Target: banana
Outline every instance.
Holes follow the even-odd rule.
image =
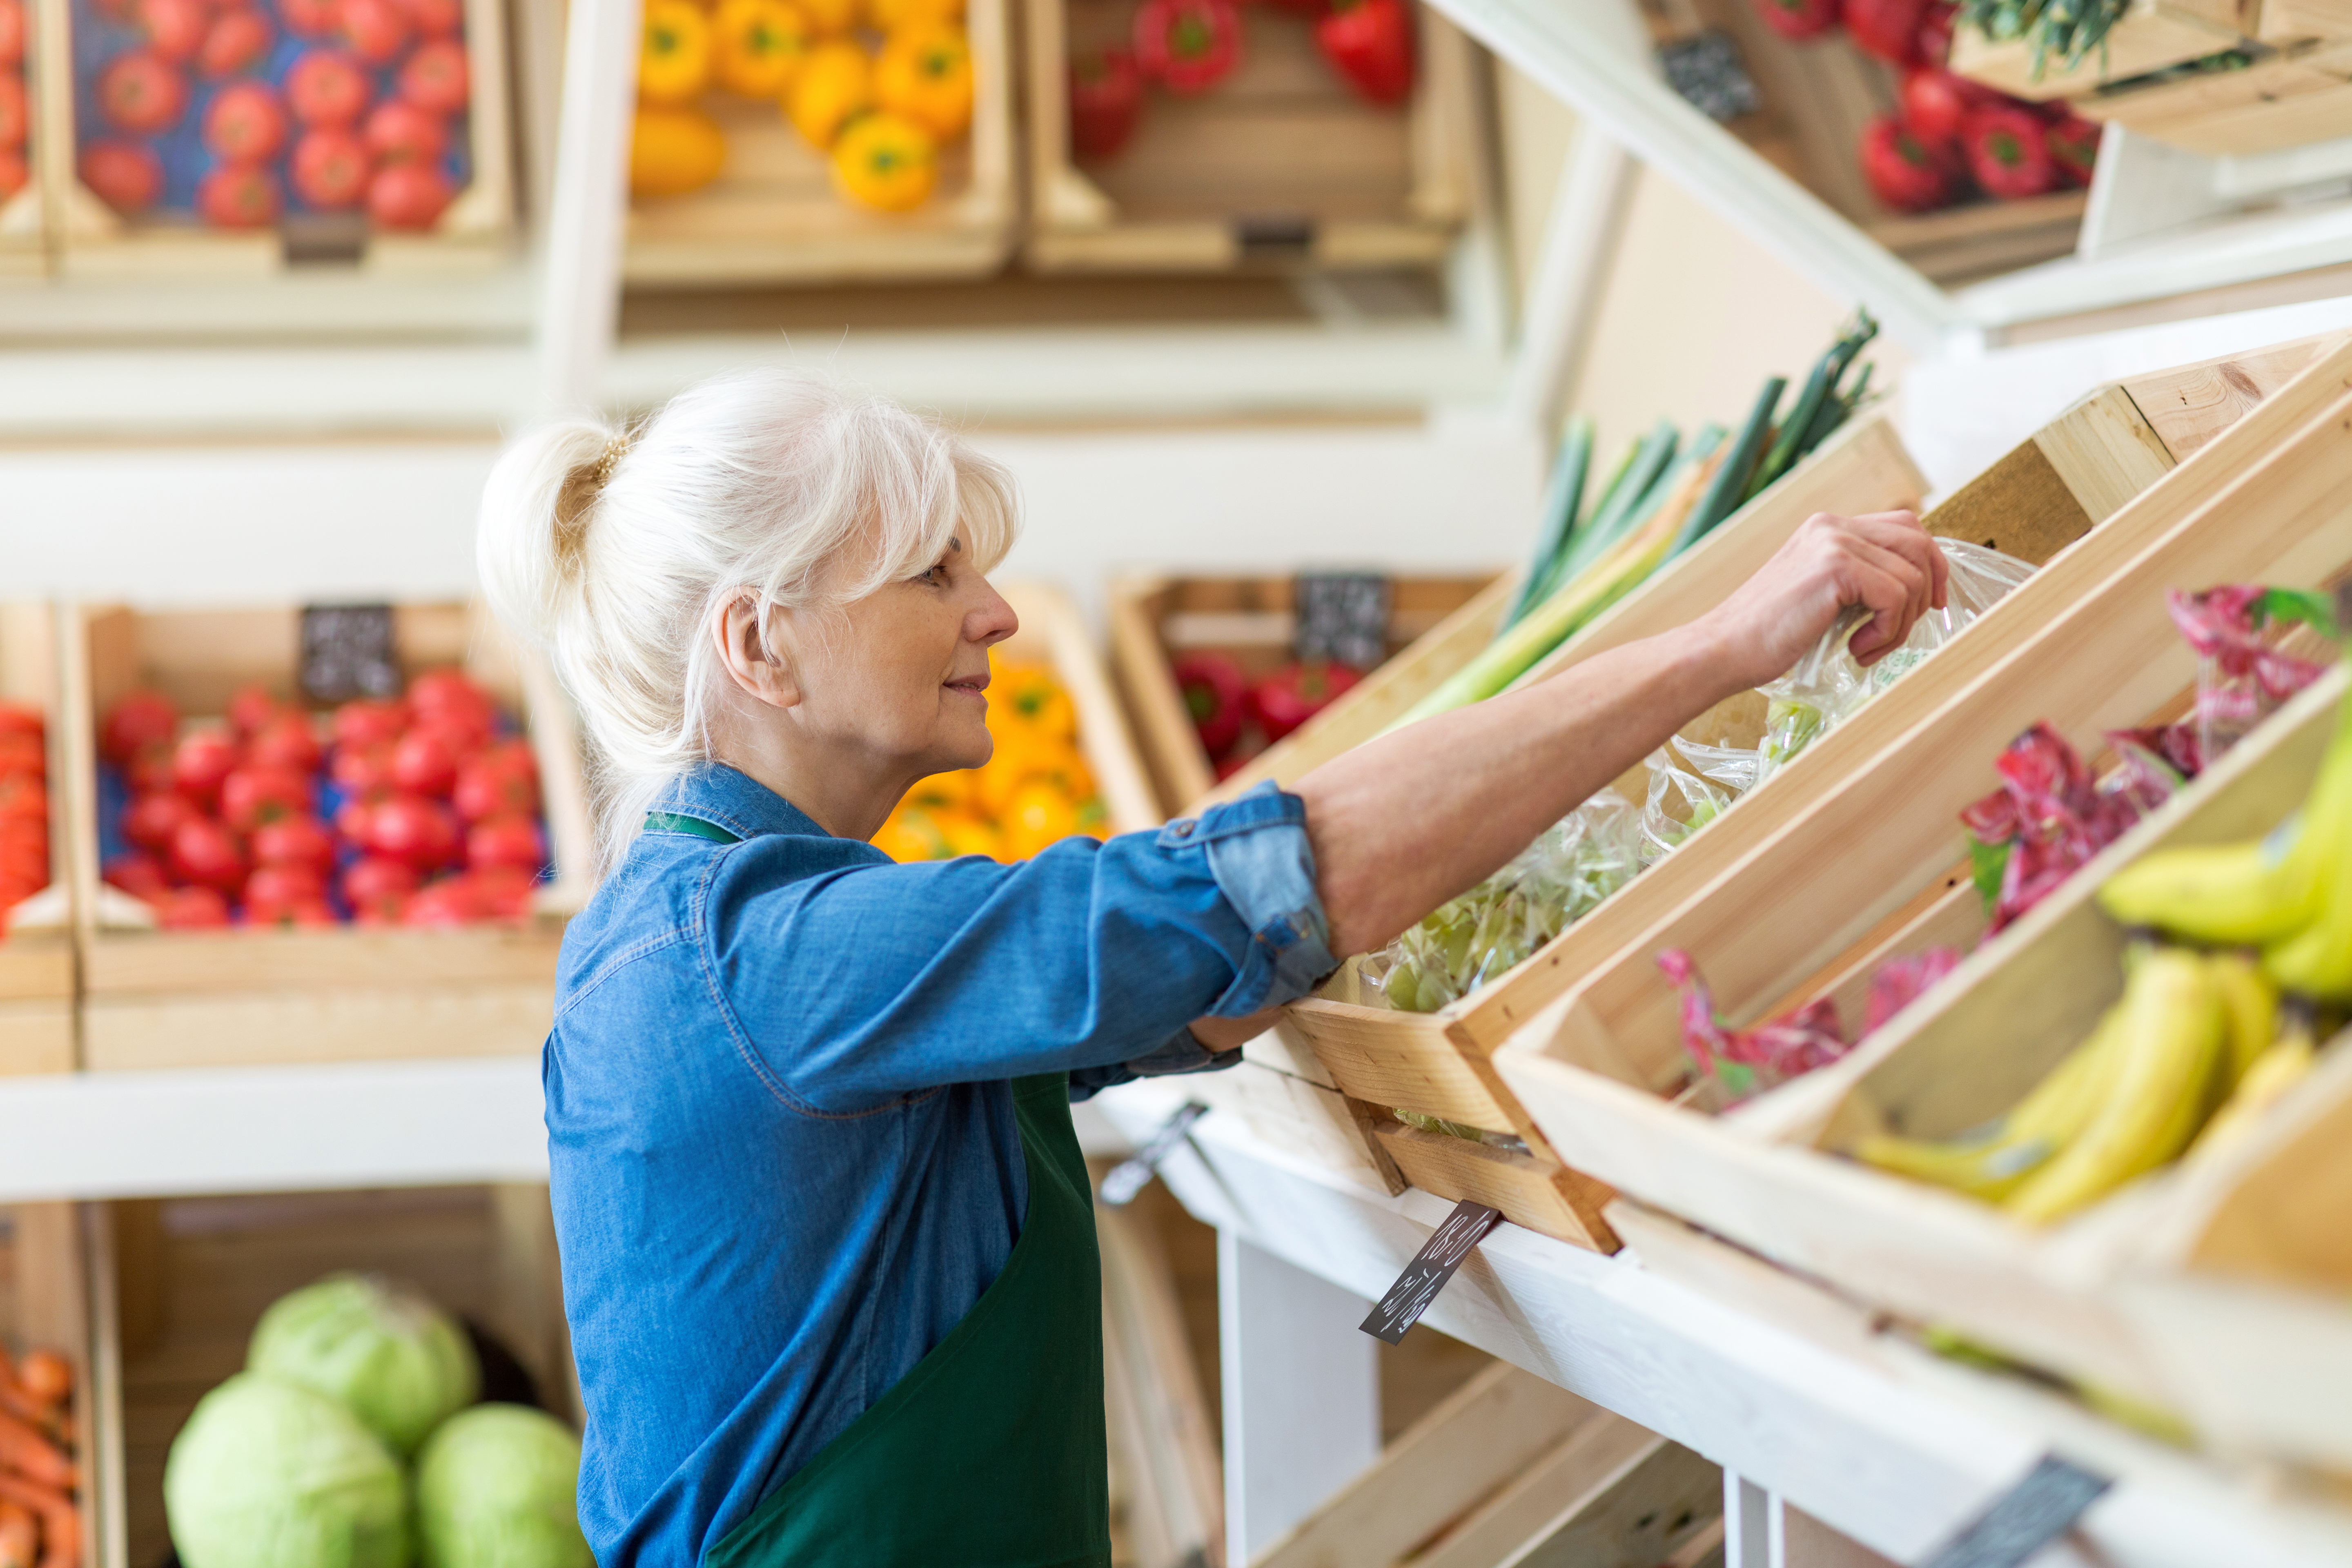
[[[2277,988],[2248,954],[2233,952],[2212,955],[2208,964],[2221,995],[2228,1030],[2228,1049],[2224,1070],[2216,1075],[2214,1089],[2218,1102],[2234,1089],[2256,1059],[2268,1050],[2278,1035],[2280,999]]]
[[[2207,1107],[2208,1084],[2221,1068],[2228,1033],[2221,996],[2206,960],[2186,950],[2159,949],[2146,954],[2130,972],[2123,1002],[2118,1058],[2111,1085],[2082,1132],[2010,1195],[2003,1205],[2016,1217],[2030,1224],[2045,1224],[2074,1212],[2179,1154],[2200,1127]]]
[[[2287,993],[2321,1001],[2352,1001],[2352,842],[2337,842],[2327,868],[2325,906],[2317,917],[2294,935],[2266,949],[2262,964],[2265,974]],[[2347,809],[2352,809],[2352,780],[2342,785]]]
[[[2191,1148],[2189,1157],[2201,1162],[2221,1157],[2243,1142],[2267,1110],[2308,1073],[2316,1059],[2316,1037],[2308,1010],[2297,1008],[2289,1017],[2283,1033],[2248,1067],[2234,1092],[2205,1127]]]

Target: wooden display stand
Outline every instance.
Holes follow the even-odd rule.
[[[488,271],[510,260],[516,235],[512,114],[505,0],[465,0],[464,33],[471,95],[466,116],[469,180],[427,233],[384,232],[356,219],[349,227],[322,225],[307,236],[281,227],[246,231],[212,228],[194,220],[165,222],[123,219],[81,183],[76,173],[81,129],[99,135],[102,128],[76,126],[71,46],[72,0],[28,0],[40,57],[33,101],[37,174],[58,268],[68,277],[199,279],[268,277],[286,273],[296,261],[349,260],[369,273],[415,278]]]
[[[7,924],[0,935],[0,1075],[71,1071],[75,1065],[75,965],[71,934],[69,791],[66,783],[64,731],[59,710],[56,613],[48,605],[0,605],[0,700],[27,705],[44,713],[47,724],[51,884],[46,891],[0,915]]]
[[[1026,264],[1042,271],[1221,272],[1256,263],[1354,268],[1437,265],[1471,212],[1485,139],[1470,42],[1434,11],[1422,7],[1417,84],[1406,109],[1383,109],[1363,101],[1318,55],[1309,19],[1268,7],[1245,8],[1244,63],[1225,80],[1197,98],[1150,90],[1134,139],[1114,157],[1079,168],[1069,155],[1066,72],[1074,47],[1129,45],[1130,0],[1025,0],[1026,123],[1031,195]]]
[[[556,960],[564,920],[583,902],[593,880],[579,750],[569,709],[541,659],[517,647],[479,606],[447,604],[398,607],[394,633],[404,675],[457,664],[526,723],[538,761],[556,880],[539,890],[533,923],[443,930],[373,929],[156,931],[144,905],[101,883],[96,818],[95,722],[121,695],[142,686],[159,689],[188,715],[219,714],[236,688],[256,681],[282,695],[294,689],[299,633],[297,608],[168,613],[99,607],[80,609],[68,645],[68,773],[75,812],[72,851],[83,984],[82,1065],[91,1070],[536,1052],[551,1024]]]
[[[1679,947],[1695,957],[1725,1018],[1753,1021],[1823,994],[1838,997],[1851,1025],[1869,973],[1884,959],[1974,941],[1984,917],[1966,874],[1958,812],[1995,783],[1991,763],[2013,736],[2041,720],[2093,752],[2098,734],[2177,711],[2197,666],[2164,609],[2168,590],[2232,582],[2315,583],[2352,566],[2352,521],[2339,503],[2352,473],[2352,345],[2337,346],[2008,598],[1975,630],[1818,745],[1799,765],[1837,750],[1860,756],[1768,837],[1747,838],[1735,866],[1695,887],[1590,970],[1496,1058],[1496,1067],[1565,1158],[1629,1194],[1789,1264],[1946,1321],[1965,1321],[1979,1289],[1962,1277],[2015,1256],[2021,1233],[1989,1211],[1960,1211],[1940,1229],[1953,1200],[1807,1152],[1864,1078],[1889,1062],[1871,1094],[1890,1104],[1908,1041],[2084,898],[2100,879],[2095,868],[1847,1059],[1716,1118],[1683,1089],[1690,1076],[1672,991],[1654,966],[1657,952]],[[2038,1031],[2070,1030],[2095,999],[2099,964],[2075,963],[2083,973],[1992,1032],[1979,1018],[1969,1074],[1955,1075],[1931,1134],[1958,1127],[1975,1103],[1991,1104],[2032,1060]],[[2106,1332],[2109,1314],[2018,1310],[1994,1342],[2130,1388],[2155,1381],[2127,1339]],[[2279,742],[2264,739],[2255,752],[2227,759],[2181,805],[2141,830],[2140,844]],[[2015,1050],[2014,1072],[1983,1053]],[[1947,1251],[1941,1238],[1967,1234],[1965,1250]]]
[[[975,84],[969,141],[941,151],[938,188],[919,208],[905,214],[879,213],[852,205],[833,188],[828,155],[808,144],[771,101],[710,90],[699,105],[721,124],[728,141],[727,164],[715,183],[684,196],[632,201],[622,271],[630,285],[668,287],[776,282],[803,283],[981,276],[998,270],[1013,250],[1016,217],[1008,0],[971,0],[966,23]]]
[[[1165,810],[1172,815],[1187,808],[1214,787],[1214,771],[1175,682],[1171,659],[1189,651],[1212,648],[1233,655],[1253,679],[1288,663],[1296,634],[1292,578],[1273,576],[1152,576],[1114,577],[1108,596],[1111,668]],[[1392,578],[1388,655],[1400,654],[1492,583],[1492,577],[1399,575]]]

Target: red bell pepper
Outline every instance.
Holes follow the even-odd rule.
[[[2080,187],[2091,184],[2103,130],[2101,123],[2070,114],[2046,128],[2045,143],[2053,163],[2067,184]]]
[[[1069,63],[1068,105],[1071,150],[1076,158],[1097,160],[1116,155],[1131,137],[1139,120],[1143,99],[1143,79],[1133,55],[1123,49],[1105,48],[1073,57]]]
[[[1232,72],[1241,58],[1241,20],[1231,0],[1145,0],[1134,14],[1134,54],[1143,74],[1181,96],[1204,92]]]
[[[1800,39],[1817,36],[1836,26],[1839,20],[1839,0],[1754,0],[1755,7],[1762,20],[1775,32],[1783,37]]]
[[[1925,0],[1842,0],[1842,19],[1856,45],[1865,51],[1899,67],[1912,62],[1926,9]]]
[[[1963,121],[1962,143],[1971,174],[1987,195],[2004,200],[2017,199],[2049,192],[2058,182],[2058,170],[2047,144],[2046,125],[2039,116],[2021,107],[2005,105],[1975,110]]]
[[[1360,680],[1360,673],[1348,666],[1324,660],[1289,664],[1260,681],[1250,692],[1250,707],[1270,743],[1283,739]]]
[[[1317,41],[1325,58],[1365,99],[1376,104],[1391,105],[1402,101],[1411,92],[1414,78],[1413,20],[1402,0],[1334,0],[1333,10],[1316,25]]]
[[[1213,760],[1223,757],[1237,742],[1247,710],[1247,679],[1240,665],[1228,654],[1206,649],[1180,656],[1172,666],[1172,674],[1203,747]]]
[[[1899,93],[1900,115],[1905,126],[1932,149],[1941,152],[1956,146],[1964,117],[1974,105],[1958,77],[1938,67],[1920,66],[1905,74]]]
[[[1954,0],[1931,0],[1921,19],[1915,39],[1913,56],[1916,62],[1927,67],[1941,68],[1948,64],[1958,6]]]
[[[1950,162],[1895,116],[1883,116],[1872,121],[1865,130],[1860,150],[1863,172],[1875,197],[1894,211],[1914,213],[1929,211],[1948,204],[1954,193]]]

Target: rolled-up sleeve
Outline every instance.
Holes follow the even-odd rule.
[[[1200,1016],[1243,1016],[1304,994],[1334,968],[1301,801],[1269,785],[1154,832],[1066,841],[1010,867],[978,858],[894,866],[866,846],[797,836],[764,836],[730,848],[713,864],[699,921],[710,980],[735,1026],[747,1060],[782,1098],[819,1113],[852,1113],[936,1085],[1067,1069],[1079,1093],[1139,1072],[1186,1071],[1221,1065],[1184,1027]]]

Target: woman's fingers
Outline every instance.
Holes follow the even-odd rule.
[[[1856,659],[1866,666],[1907,638],[1914,625],[1933,605],[1936,585],[1934,563],[1941,554],[1913,525],[1907,538],[1881,530],[1850,527],[1839,540],[1843,574],[1839,587],[1847,603],[1859,602],[1872,612],[1873,621],[1848,644]]]
[[[1927,607],[1943,608],[1948,605],[1948,563],[1941,549],[1909,510],[1868,514],[1852,520],[1856,533],[1900,555],[1926,574],[1930,586]]]

